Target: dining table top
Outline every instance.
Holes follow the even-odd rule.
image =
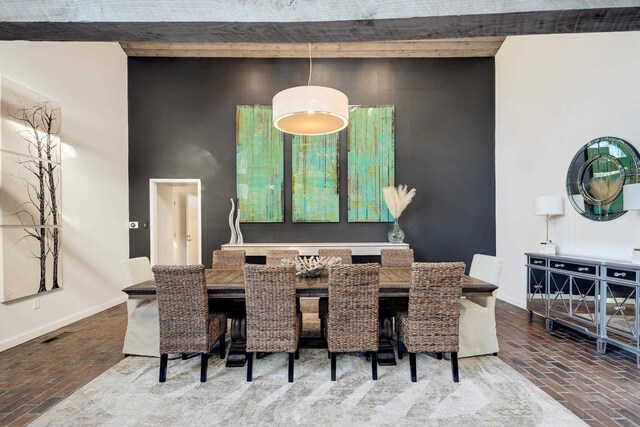
[[[208,292],[210,298],[244,298],[244,273],[242,269],[206,269],[205,273]],[[411,268],[381,268],[379,292],[381,297],[408,297],[411,280]],[[328,295],[328,274],[317,277],[311,278],[297,276],[296,283],[296,294],[300,297],[322,297]],[[462,284],[462,295],[467,296],[489,296],[498,288],[496,285],[465,275]],[[153,297],[156,293],[156,287],[153,279],[122,289],[131,298],[145,298]]]

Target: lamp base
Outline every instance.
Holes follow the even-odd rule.
[[[557,252],[557,248],[555,244],[545,242],[541,242],[539,246],[538,251],[540,253],[551,255],[555,255]]]

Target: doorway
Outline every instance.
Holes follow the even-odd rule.
[[[200,179],[150,179],[150,259],[152,265],[193,265],[202,263],[201,249],[202,245],[201,232],[201,184]]]

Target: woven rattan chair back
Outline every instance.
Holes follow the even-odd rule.
[[[247,264],[244,268],[245,276],[245,292],[247,329],[246,346],[247,352],[295,352],[297,348],[298,332],[298,322],[296,312],[296,272],[295,267],[260,265]]]
[[[339,352],[365,352],[378,350],[379,332],[378,308],[379,304],[379,272],[380,266],[376,264],[347,264],[334,266],[330,269],[328,286],[329,298],[329,312],[327,330],[328,345],[330,353]]]
[[[451,263],[414,263],[412,267],[411,283],[409,293],[408,319],[410,324],[409,333],[413,336],[412,343],[418,348],[417,352],[427,351],[434,352],[457,352],[459,345],[459,331],[460,301],[462,290],[462,282],[466,264],[459,262]]]
[[[244,267],[246,260],[246,251],[242,250],[214,250],[212,260],[212,269],[240,269]]]
[[[337,257],[341,258],[341,264],[352,264],[352,253],[351,249],[320,249],[318,252],[319,256],[328,257]]]
[[[266,265],[272,265],[281,266],[281,259],[293,259],[299,256],[299,250],[268,250],[266,254]]]
[[[414,261],[414,251],[411,249],[381,249],[381,263],[382,267],[387,268],[411,268],[412,264]]]
[[[176,266],[163,266],[157,265],[152,268],[156,284],[160,327],[160,353],[186,353],[190,352],[205,353],[209,351],[207,339],[208,333],[208,300],[205,276],[205,269],[203,265]]]

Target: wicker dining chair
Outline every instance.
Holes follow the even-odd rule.
[[[284,259],[296,259],[299,255],[299,250],[268,250],[266,254],[266,265],[277,265],[277,266],[281,265],[281,261]]]
[[[242,250],[214,250],[212,258],[212,269],[239,269],[243,268],[246,262],[246,251]]]
[[[347,352],[366,352],[371,354],[372,379],[377,381],[377,353],[379,346],[379,314],[378,307],[379,285],[379,274],[380,266],[376,264],[335,265],[330,268],[328,288],[329,294],[329,307],[327,327],[327,338],[329,354],[331,361],[331,380],[336,381],[336,354]]]
[[[219,340],[221,360],[225,357],[225,349],[226,317],[223,313],[209,313],[205,269],[203,265],[176,266],[164,266],[156,265],[152,269],[156,284],[158,305],[160,332],[159,348],[161,356],[159,382],[166,382],[168,358],[168,353],[201,353],[201,382],[206,382],[209,354],[215,342]]]
[[[411,268],[412,264],[414,261],[414,251],[411,249],[381,249],[381,264],[383,268]]]
[[[414,251],[411,249],[381,249],[381,264],[383,268],[397,268],[410,269],[414,260]],[[408,306],[408,302],[406,298],[390,298],[381,300],[381,312],[382,312],[394,317],[397,312],[407,311]]]
[[[352,264],[352,249],[320,249],[318,252],[319,256],[326,257],[337,257],[341,258],[341,264]],[[321,338],[325,338],[326,326],[326,321],[328,314],[328,298],[324,297],[320,297],[318,301],[318,316],[320,320],[320,334]]]
[[[408,312],[398,313],[396,317],[396,331],[398,335],[398,354],[401,359],[404,352],[409,351],[410,362],[411,382],[417,382],[416,353],[435,352],[438,359],[442,359],[442,353],[451,353],[451,362],[453,381],[459,382],[458,364],[457,353],[459,349],[459,334],[460,302],[465,264],[461,262],[451,263],[414,263],[412,267],[411,285],[409,291],[409,301]]]
[[[252,381],[253,357],[255,352],[265,352],[269,353],[286,352],[289,356],[288,381],[293,383],[294,373],[294,358],[298,358],[299,333],[302,320],[301,315],[296,309],[296,271],[294,266],[255,265],[248,264],[244,268],[245,282],[246,320],[247,381]]]

